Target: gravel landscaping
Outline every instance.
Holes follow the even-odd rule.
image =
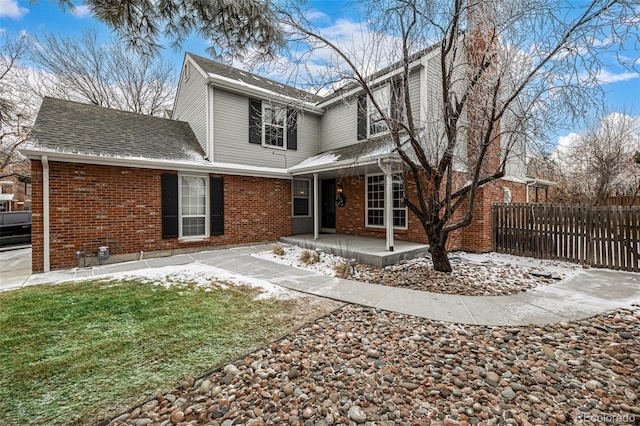
[[[640,382],[640,307],[608,313],[589,320],[536,327],[488,327],[448,324],[369,308],[348,305],[202,379],[186,381],[181,388],[159,396],[113,421],[112,425],[150,425],[193,424],[230,426],[238,424],[319,426],[337,424],[400,425],[514,424],[637,424],[640,417],[638,397]]]
[[[345,258],[326,253],[320,253],[318,261],[311,263],[300,260],[306,250],[294,245],[278,245],[281,249],[259,253],[255,256],[292,266],[314,270],[329,275],[336,275],[336,267],[349,263],[353,265],[349,279],[376,284],[447,294],[477,296],[494,296],[515,294],[561,281],[580,272],[580,266],[564,262],[530,259],[493,253],[483,254],[474,254],[455,252],[450,254],[453,272],[448,274],[435,271],[429,258],[420,258],[381,268],[364,264],[357,264]]]

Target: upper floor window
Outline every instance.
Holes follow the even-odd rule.
[[[265,101],[249,99],[249,143],[255,144],[259,144],[266,147],[282,149],[297,150],[297,136],[298,119],[297,110],[280,105],[275,105]]]
[[[384,117],[389,115],[390,99],[390,88],[388,84],[373,91],[373,96],[375,103],[380,107],[380,111],[375,106],[373,101],[369,103],[368,114],[369,126],[368,124],[369,132],[369,136],[371,136],[384,131],[387,130],[387,124]],[[384,115],[380,112],[381,109]]]
[[[263,145],[282,148],[286,148],[286,134],[285,130],[286,126],[287,110],[283,107],[266,104],[263,104]]]
[[[388,130],[388,126],[385,117],[391,120],[397,120],[402,118],[404,109],[403,105],[402,86],[398,80],[393,82],[388,83],[373,90],[373,98],[380,109],[376,108],[374,104],[365,93],[357,98],[358,118],[357,128],[358,130],[358,140],[363,140]]]

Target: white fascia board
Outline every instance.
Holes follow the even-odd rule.
[[[341,95],[324,102],[319,103],[318,107],[326,108],[328,106],[339,101],[343,101],[344,99],[349,98],[363,90],[363,89],[359,86]],[[401,67],[396,69],[376,78],[369,83],[370,86],[374,86],[379,84],[401,73],[403,69]],[[429,54],[409,64],[409,72],[413,71],[416,67],[423,67],[422,58],[429,56]]]
[[[42,156],[48,157],[48,162],[65,162],[135,168],[140,168],[177,171],[187,173],[204,173],[234,175],[285,179],[289,180],[293,178],[286,169],[270,168],[227,163],[203,163],[179,162],[168,160],[156,160],[141,158],[127,158],[100,156],[31,149],[21,149],[22,154],[31,160],[41,161]]]
[[[296,98],[280,94],[276,92],[248,84],[240,81],[214,74],[209,74],[204,84],[211,85],[250,96],[258,97],[261,99],[267,99],[286,104],[294,105],[300,108],[301,110],[320,115],[324,114],[324,108],[321,108],[312,103]]]
[[[389,158],[390,154],[389,153],[368,157],[362,159],[337,161],[332,163],[313,166],[302,168],[297,168],[294,166],[288,169],[288,172],[294,176],[297,176],[312,173],[318,173],[340,169],[352,168],[361,166],[376,165],[378,164],[378,159],[382,159]],[[393,157],[397,157],[397,154],[392,154]]]

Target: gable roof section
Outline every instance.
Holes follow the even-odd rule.
[[[51,152],[118,158],[136,158],[152,160],[164,160],[201,163],[206,162],[205,154],[188,123],[59,99],[45,97],[35,122],[31,137],[24,150]]]
[[[398,61],[383,68],[366,78],[370,84],[376,80],[401,68],[403,64],[403,61]],[[360,88],[359,83],[353,82],[343,87],[337,89],[323,98],[322,102],[323,104],[349,92]],[[410,66],[414,62],[431,53],[437,49],[440,45],[440,43],[435,43],[409,56],[409,60]]]
[[[236,80],[245,85],[253,86],[285,96],[315,103],[322,101],[322,97],[300,89],[245,71],[191,53],[187,53],[204,72],[224,77],[232,80]]]

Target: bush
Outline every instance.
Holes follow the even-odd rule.
[[[272,252],[276,255],[280,256],[284,256],[286,253],[286,252],[282,245],[278,243],[274,245],[273,250]]]
[[[336,272],[335,276],[339,278],[346,279],[348,279],[353,273],[353,269],[354,271],[353,265],[349,262],[345,261],[334,266],[333,268]]]
[[[317,263],[319,260],[319,256],[317,252],[312,250],[304,250],[301,255],[299,259],[301,262],[308,266],[309,265]]]

